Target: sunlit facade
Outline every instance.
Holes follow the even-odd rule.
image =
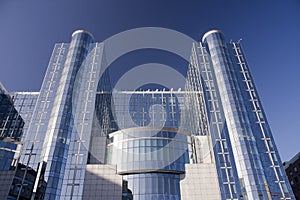
[[[219,183],[222,192],[222,197],[226,199],[294,199],[294,197],[284,171],[273,137],[260,101],[241,46],[240,42],[226,42],[222,33],[217,30],[213,30],[206,33],[199,44],[193,44],[190,68],[195,71],[187,75],[197,81],[196,86],[202,85],[203,90],[207,107],[207,114],[209,121],[209,131],[214,147],[215,160],[218,173]],[[193,90],[198,90],[192,83],[190,87]],[[201,81],[194,78],[194,76],[201,77]]]
[[[130,91],[114,91],[111,87],[105,60],[105,44],[96,42],[91,34],[82,30],[73,33],[71,43],[59,43],[55,45],[41,89],[39,93],[22,93],[16,93],[16,108],[25,99],[29,108],[29,101],[35,105],[26,112],[30,122],[25,126],[26,132],[22,139],[24,143],[19,163],[24,171],[34,176],[34,184],[30,195],[32,199],[74,199],[137,200],[222,199],[295,199],[287,179],[275,144],[240,44],[235,42],[227,43],[220,31],[215,30],[205,33],[202,42],[190,44],[192,48],[185,88],[181,90],[168,89],[164,90]],[[16,187],[20,191],[26,187],[26,176]]]

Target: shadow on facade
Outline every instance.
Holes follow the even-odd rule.
[[[117,166],[111,165],[88,164],[86,167],[86,171],[85,176],[83,192],[83,199],[96,199],[115,200],[119,199],[120,200],[133,200],[132,192],[128,188],[127,182],[123,180],[122,176],[117,174],[116,167]]]
[[[26,167],[26,165],[19,163],[17,169],[16,169],[12,184],[10,188],[9,194],[7,199],[11,200],[16,199],[28,200],[31,199],[33,193],[33,189],[37,173],[36,171],[29,167]],[[45,191],[46,185],[46,181],[40,179],[38,187],[39,188],[35,195],[35,199],[43,199],[43,198]]]

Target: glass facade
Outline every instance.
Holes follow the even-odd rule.
[[[211,67],[215,74],[218,90],[220,95],[219,100],[222,104],[226,124],[231,145],[231,149],[234,159],[242,195],[245,199],[292,199],[293,195],[287,180],[273,139],[260,102],[250,73],[240,44],[234,42],[226,43],[223,34],[219,31],[214,30],[207,33],[203,38],[203,44],[211,58]]]
[[[220,94],[217,82],[217,77],[214,70],[213,71],[212,61],[204,43],[197,44],[193,44],[191,56],[191,59],[187,76],[187,80],[186,91],[201,91],[202,95],[194,95],[188,98],[190,102],[197,98],[197,102],[195,106],[198,110],[193,110],[194,113],[201,113],[202,117],[196,120],[192,121],[192,125],[200,121],[204,124],[203,129],[201,132],[211,136],[212,146],[214,153],[218,176],[220,190],[224,199],[238,199],[241,193],[241,192],[234,159],[232,151],[231,142],[229,137],[227,123],[224,114],[224,109],[220,100]]]
[[[24,121],[16,109],[15,109],[13,101],[11,97],[2,85],[0,82],[0,139],[2,140],[5,138],[9,138],[15,141],[20,141],[22,136],[23,132]]]
[[[11,97],[0,82],[0,171],[5,170],[12,170],[16,168],[18,158],[21,148],[21,143],[20,143],[23,132],[24,121],[17,110],[15,109],[13,101]]]
[[[180,195],[179,190],[180,192],[179,184],[180,178],[178,174],[158,173],[153,173],[149,174],[140,174],[124,175],[123,177],[128,183],[128,188],[133,194],[133,199],[142,200],[151,199],[156,200],[167,199],[174,200],[178,200],[180,199]]]
[[[26,191],[23,198],[40,199],[103,199],[142,200],[155,199],[159,200],[200,199],[242,199],[246,200],[267,199],[295,199],[285,174],[279,156],[240,43],[236,42],[227,43],[219,30],[208,31],[204,36],[202,42],[191,44],[192,49],[184,90],[174,91],[170,88],[165,90],[129,91],[114,91],[111,87],[105,59],[105,44],[96,42],[91,34],[86,31],[80,30],[73,32],[71,43],[59,43],[55,45],[41,89],[39,93],[12,93],[16,108],[24,119],[25,136],[21,139],[24,144],[18,166],[19,171],[9,199],[17,199],[17,191]]]
[[[179,101],[183,101],[184,93],[172,91],[138,91],[132,92],[126,91],[122,92],[114,92],[114,115],[118,122],[118,126],[123,128],[108,135],[107,154],[107,163],[116,165],[118,173],[124,175],[123,178],[126,181],[134,199],[180,199],[180,174],[184,173],[186,164],[190,162],[189,157],[191,154],[191,133],[183,130],[181,124],[183,119],[179,118],[185,107],[180,107]]]
[[[29,126],[36,102],[39,94],[38,92],[12,92],[14,93],[10,93],[10,95],[12,98],[14,105],[15,108],[24,121],[23,132],[23,136],[21,137],[25,137],[28,127]]]
[[[24,121],[15,107],[12,97],[8,93],[0,82],[0,183],[1,187],[0,192],[0,199],[10,198],[12,187],[13,189],[14,182],[13,182],[15,175],[17,172],[18,158],[19,160],[20,153],[22,146],[21,137],[22,139],[24,125]],[[24,197],[25,193],[24,191],[19,191],[16,196]]]

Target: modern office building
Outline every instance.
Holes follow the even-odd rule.
[[[35,94],[35,108],[27,110],[31,117],[23,140],[24,144],[19,163],[23,168],[25,174],[29,173],[34,176],[34,183],[31,193],[31,199],[119,199],[150,200],[235,199],[255,200],[260,199],[295,199],[283,167],[243,52],[239,42],[227,43],[222,33],[217,30],[206,32],[201,42],[191,44],[191,56],[184,90],[174,90],[170,88],[159,90],[116,91],[111,88],[106,64],[105,43],[96,42],[91,34],[83,30],[73,32],[71,43],[59,43],[55,45],[40,92]],[[23,180],[16,186],[18,190],[24,189],[27,177],[23,176]]]
[[[287,175],[294,193],[295,195],[296,200],[299,200],[300,198],[300,152],[293,157],[293,158],[287,162],[284,162],[283,164]]]

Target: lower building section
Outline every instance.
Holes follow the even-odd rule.
[[[128,129],[111,133],[108,139],[107,151],[106,158],[112,164],[90,164],[86,165],[86,169],[83,187],[83,199],[128,200],[188,200],[199,199],[222,200],[218,180],[217,172],[209,142],[209,137],[205,136],[196,136],[191,138],[187,133],[165,128],[159,131],[154,132],[154,128],[136,128]],[[98,137],[103,139],[104,141],[105,137]],[[193,146],[190,142],[193,141]]]
[[[122,200],[122,176],[117,174],[116,171],[116,166],[112,165],[97,165],[91,164],[86,166],[86,171],[84,181],[83,195],[83,199],[90,200],[96,199],[115,200]]]
[[[215,165],[212,163],[203,163],[199,164],[188,164],[185,166],[186,170],[185,174],[181,174],[180,177],[180,184],[181,200],[197,200],[202,199],[217,200],[221,200],[221,196],[218,182],[218,178]]]
[[[196,200],[200,199],[221,200],[220,191],[218,185],[218,179],[215,166],[213,163],[204,163],[200,164],[185,164],[186,171],[185,174],[157,173],[148,173],[124,175],[119,175],[116,170],[116,166],[112,165],[101,165],[91,164],[86,166],[86,172],[84,180],[83,199],[124,200]]]
[[[180,200],[180,174],[162,173],[144,173],[142,174],[138,174],[124,175],[123,180],[127,182],[129,191],[131,191],[134,200],[150,200],[148,199],[155,200]]]

